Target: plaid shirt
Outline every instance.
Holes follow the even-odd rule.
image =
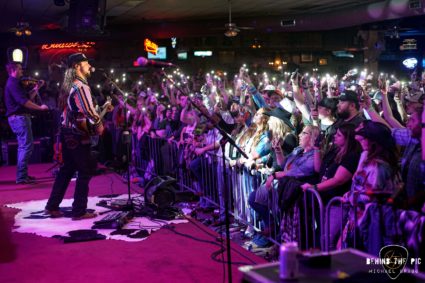
[[[90,123],[94,125],[100,123],[100,118],[94,106],[89,85],[88,85],[87,81],[81,78],[77,77],[74,82],[72,87],[68,98],[67,105],[62,115],[63,119],[62,126],[69,128],[75,127],[72,121],[76,118],[81,118],[85,117]]]
[[[410,129],[402,128],[404,129],[392,129],[392,135],[398,145],[405,147],[401,161],[401,170],[403,182],[405,183],[405,186],[408,197],[414,197],[417,193],[425,190],[425,167],[422,163],[421,152],[421,145],[419,140],[412,137]]]

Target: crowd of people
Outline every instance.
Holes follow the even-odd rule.
[[[190,172],[195,181],[194,188],[201,193],[215,189],[221,207],[218,222],[224,221],[224,184],[220,177],[214,185],[203,179],[201,157],[208,155],[218,159],[224,154],[228,168],[238,168],[248,174],[262,174],[264,181],[255,191],[251,182],[243,179],[244,199],[233,194],[233,206],[243,207],[246,213],[258,216],[263,223],[262,232],[275,230],[274,211],[270,205],[271,194],[279,195],[278,207],[282,210],[290,208],[302,191],[311,188],[318,191],[325,204],[334,197],[340,196],[357,208],[357,220],[363,216],[368,204],[383,201],[398,208],[425,213],[425,152],[421,151],[425,142],[424,77],[416,70],[408,82],[402,82],[393,76],[369,73],[353,69],[340,78],[326,74],[281,73],[274,75],[250,72],[244,64],[234,76],[220,70],[205,73],[201,70],[193,76],[188,76],[178,69],[169,72],[157,71],[131,79],[124,76],[118,79],[106,76],[100,84],[91,86],[95,104],[103,105],[110,96],[115,107],[111,113],[105,115],[105,133],[98,146],[101,160],[119,164],[126,153],[122,136],[128,129],[132,135],[132,156],[143,154],[150,139],[161,139],[178,149],[179,166]],[[349,235],[355,218],[339,206],[331,206],[331,249],[337,248],[340,237]],[[58,93],[59,89],[56,83],[49,83],[49,91],[41,92],[42,103],[53,109],[61,105],[51,93]],[[219,141],[230,138],[246,155],[241,154],[236,147],[227,143],[223,153]],[[200,203],[201,209],[209,209],[212,203],[202,196]],[[217,176],[221,175],[223,168],[218,161],[215,167]],[[169,156],[163,155],[164,167],[168,165]],[[138,169],[148,170],[144,167],[133,170],[134,174],[144,175]],[[256,236],[253,241],[265,243],[261,236]],[[246,236],[252,236],[252,231],[247,229]],[[341,234],[341,225],[345,226],[345,233]],[[172,167],[164,173],[173,174]]]

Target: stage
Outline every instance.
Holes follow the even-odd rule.
[[[34,234],[11,232],[12,243],[16,245],[16,257],[11,261],[0,265],[0,277],[2,283],[17,282],[127,282],[143,281],[148,282],[220,282],[227,281],[227,276],[224,272],[226,268],[225,264],[212,260],[212,254],[220,249],[216,240],[217,234],[197,221],[189,218],[187,223],[173,224],[171,228],[162,228],[153,233],[145,240],[137,242],[129,242],[117,240],[102,240],[87,242],[65,244],[59,239],[43,237]],[[15,185],[15,179],[16,167],[10,166],[0,167],[0,202],[3,219],[2,223],[9,232],[13,228],[15,216],[20,210],[5,207],[4,205],[29,201],[48,199],[53,181],[51,173],[46,171],[52,164],[37,164],[29,166],[29,174],[37,177],[38,183],[33,185]],[[127,186],[116,173],[109,172],[95,177],[90,182],[90,196],[96,196],[108,194],[126,194]],[[265,263],[265,260],[232,243],[232,261],[238,264],[233,264],[233,277],[235,282],[239,282],[242,276],[238,272],[238,266]],[[72,198],[75,182],[72,182],[64,198]],[[11,246],[2,240],[0,244],[0,252],[7,250]],[[132,186],[132,193],[142,192],[140,187]],[[216,259],[225,260],[225,253]]]

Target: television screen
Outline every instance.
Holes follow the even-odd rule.
[[[181,60],[187,60],[188,55],[187,52],[179,52],[177,55],[178,59]]]
[[[153,54],[148,52],[147,56],[149,60],[150,59],[158,59],[163,60],[167,59],[166,48],[167,47],[158,47],[158,50],[156,55]]]

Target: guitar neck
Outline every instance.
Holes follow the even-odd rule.
[[[107,100],[108,105],[107,105],[104,107],[99,115],[100,119],[102,120],[104,116],[108,111],[108,107],[110,102],[111,104],[111,100],[109,97]]]

